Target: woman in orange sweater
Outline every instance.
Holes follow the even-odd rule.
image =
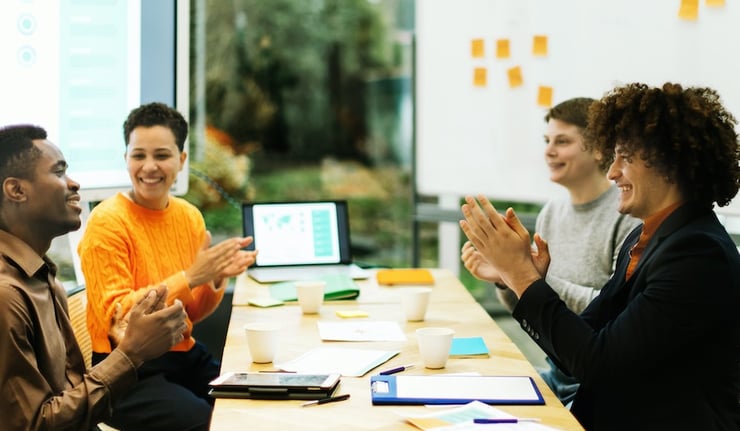
[[[241,273],[254,262],[255,253],[241,250],[253,241],[251,237],[230,238],[212,247],[210,234],[198,209],[183,199],[170,195],[170,190],[187,157],[183,149],[189,126],[180,113],[160,103],[151,103],[132,110],[124,124],[127,167],[133,187],[131,191],[110,197],[94,207],[78,249],[88,294],[87,320],[93,348],[93,363],[99,362],[115,348],[108,336],[109,324],[116,313],[124,314],[153,286],[165,284],[169,293],[167,304],[179,299],[184,305],[188,318],[184,339],[163,356],[147,363],[138,370],[139,382],[126,398],[115,404],[110,424],[123,430],[208,430],[213,401],[207,394],[208,382],[219,374],[220,364],[191,335],[193,325],[207,317],[216,309],[223,297],[227,279]]]

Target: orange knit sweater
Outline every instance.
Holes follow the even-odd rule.
[[[121,303],[124,315],[150,288],[165,283],[168,288],[167,304],[171,304],[176,298],[181,300],[189,318],[184,340],[170,349],[174,351],[188,351],[196,341],[191,337],[192,325],[213,313],[223,297],[225,281],[216,289],[212,282],[190,289],[184,273],[185,269],[190,267],[205,238],[205,223],[199,210],[185,200],[170,196],[168,208],[160,211],[141,207],[119,193],[97,205],[92,211],[78,248],[88,298],[87,313],[87,323],[91,338],[93,351],[101,353],[111,352],[111,347],[107,334],[117,301]]]

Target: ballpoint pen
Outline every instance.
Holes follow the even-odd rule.
[[[415,366],[412,364],[407,364],[409,365],[405,365],[390,369],[386,370],[380,372],[379,375],[389,375],[404,371],[408,369],[412,368]]]
[[[307,406],[323,404],[341,401],[346,400],[350,398],[350,394],[344,394],[342,395],[319,399],[306,402],[302,404],[303,407]]]
[[[532,418],[475,418],[472,423],[479,424],[504,424],[508,423],[529,422],[538,422],[540,419]]]

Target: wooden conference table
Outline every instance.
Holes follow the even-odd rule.
[[[446,270],[432,270],[435,280],[425,322],[406,322],[401,309],[399,291],[403,286],[392,287],[378,286],[373,275],[368,280],[358,281],[362,293],[356,300],[325,302],[318,315],[302,315],[299,305],[292,303],[277,307],[261,308],[246,305],[249,299],[269,295],[267,287],[242,274],[236,281],[232,314],[222,360],[222,372],[273,370],[273,364],[252,364],[243,327],[246,323],[258,321],[276,321],[282,324],[275,362],[287,361],[325,343],[320,339],[316,323],[320,320],[334,321],[341,320],[335,313],[339,310],[362,310],[369,314],[368,320],[397,320],[407,336],[406,342],[352,342],[351,346],[375,349],[401,350],[400,354],[362,377],[344,377],[336,394],[351,393],[350,400],[309,407],[301,407],[302,401],[285,401],[230,399],[217,399],[210,428],[215,431],[242,430],[417,430],[402,418],[401,414],[429,414],[429,408],[422,406],[374,406],[371,401],[370,376],[379,370],[412,363],[417,366],[403,373],[407,375],[476,372],[482,375],[528,375],[533,377],[547,404],[539,406],[495,406],[518,417],[539,418],[541,424],[564,430],[583,430],[578,422],[553,394],[518,348],[496,324],[456,277]],[[482,336],[490,351],[490,358],[450,358],[443,370],[426,370],[420,360],[414,330],[426,326],[440,326],[454,328],[457,337]]]

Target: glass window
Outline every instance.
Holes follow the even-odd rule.
[[[346,199],[349,204],[354,259],[371,266],[410,266],[412,259],[413,187],[411,173],[413,112],[412,83],[413,0],[333,0],[311,1],[277,0],[193,1],[193,16],[191,125],[203,125],[191,137],[190,189],[186,197],[201,208],[215,236],[241,234],[239,203],[244,200],[273,201],[328,199]]]

